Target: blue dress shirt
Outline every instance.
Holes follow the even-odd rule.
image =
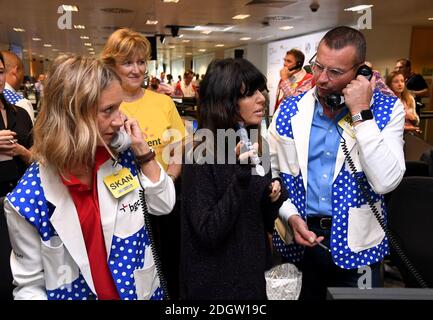
[[[309,148],[308,161],[308,175],[307,198],[307,215],[319,214],[332,216],[332,185],[336,159],[340,141],[340,134],[342,134],[342,129],[338,126],[338,122],[345,116],[348,111],[347,107],[343,107],[333,120],[324,115],[322,106],[318,100],[316,100],[314,113],[311,127]]]

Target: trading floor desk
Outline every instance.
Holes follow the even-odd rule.
[[[181,117],[187,116],[188,117],[197,118],[197,99],[195,98],[172,98],[175,103],[177,109]]]

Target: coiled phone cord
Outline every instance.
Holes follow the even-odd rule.
[[[150,218],[150,216],[145,198],[144,188],[142,188],[139,193],[140,193],[140,198],[142,206],[145,225],[148,235],[149,239],[151,243],[150,245],[155,264],[160,283],[164,293],[164,300],[170,300],[167,283],[162,271],[162,264],[159,255],[156,248],[156,244],[154,238]]]
[[[395,251],[403,263],[409,270],[419,284],[421,288],[429,288],[428,284],[426,283],[421,275],[416,268],[412,263],[402,248],[397,240],[391,232],[387,226],[383,218],[375,206],[372,198],[368,192],[365,183],[368,183],[365,178],[363,179],[359,178],[356,174],[356,168],[352,159],[349,152],[346,142],[339,129],[336,122],[337,133],[338,132],[341,138],[341,146],[347,162],[349,166],[351,173],[356,180],[364,196],[367,200],[369,206],[372,211],[385,234],[388,239],[391,246]]]

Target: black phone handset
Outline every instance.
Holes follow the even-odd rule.
[[[302,69],[302,63],[299,61],[297,61],[295,65],[296,66],[294,66],[290,68],[289,67],[289,71],[300,70]]]
[[[325,97],[325,101],[326,105],[334,110],[336,110],[341,109],[344,105],[344,103],[341,95],[337,93],[332,93]],[[373,75],[373,72],[371,68],[364,64],[363,63],[357,70],[355,78],[359,75],[363,75],[365,77],[370,81]]]
[[[357,173],[356,167],[351,157],[345,140],[340,131],[337,122],[336,125],[337,131],[340,135],[341,139],[341,146],[350,170],[358,185],[369,206],[386,236],[391,246],[405,265],[415,278],[421,288],[428,288],[428,286],[421,275],[409,259],[397,240],[388,228],[384,219],[375,206],[373,198],[370,195],[367,189],[368,182],[365,176],[362,180],[356,173]],[[357,73],[366,76],[368,80],[371,80],[372,74],[372,70],[368,66],[364,65],[358,69]]]

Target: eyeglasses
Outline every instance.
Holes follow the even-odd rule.
[[[337,68],[332,68],[326,67],[322,65],[313,59],[316,57],[317,53],[315,53],[313,57],[309,60],[309,64],[310,64],[312,72],[316,75],[320,75],[321,73],[325,71],[327,76],[330,81],[335,80],[340,78],[345,74],[360,64],[358,63],[353,65],[350,69],[346,70],[345,71]]]

